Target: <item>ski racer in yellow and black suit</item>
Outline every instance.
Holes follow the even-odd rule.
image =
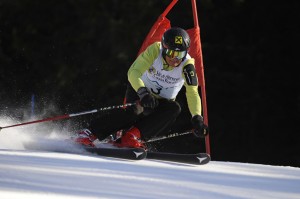
[[[125,131],[118,144],[122,147],[144,147],[143,143],[139,140],[147,140],[158,135],[169,132],[176,119],[179,115],[181,111],[181,106],[175,99],[184,85],[186,89],[186,97],[189,110],[191,114],[191,121],[194,131],[197,136],[204,137],[207,132],[207,127],[203,122],[203,118],[201,115],[201,102],[198,90],[198,81],[194,65],[194,59],[189,56],[188,51],[190,44],[190,39],[188,33],[184,30],[180,28],[171,28],[164,33],[161,42],[156,42],[149,46],[145,51],[140,54],[128,70],[128,79],[129,83],[127,87],[126,96],[126,102],[140,102],[135,106],[131,106],[126,108],[124,115],[118,123],[121,123],[121,120],[126,123],[130,120],[135,121],[131,123],[130,128]],[[99,137],[97,128],[92,125],[91,130]]]
[[[127,102],[133,102],[139,100],[141,107],[135,107],[136,114],[144,114],[143,118],[137,122],[133,126],[129,131],[135,136],[146,140],[159,134],[168,132],[178,116],[181,110],[180,104],[175,101],[176,98],[183,85],[186,89],[186,96],[189,109],[192,116],[192,123],[196,133],[200,136],[205,136],[207,126],[203,125],[203,119],[201,115],[201,102],[198,90],[198,82],[193,60],[188,53],[188,49],[190,44],[190,38],[186,31],[180,28],[171,28],[165,32],[161,42],[157,42],[151,45],[142,53],[138,57],[131,66],[128,72],[128,76],[129,84],[126,95]]]

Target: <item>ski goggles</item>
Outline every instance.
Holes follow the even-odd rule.
[[[168,49],[165,50],[166,56],[167,56],[173,59],[174,58],[181,59],[185,57],[187,52],[185,51],[179,51]]]

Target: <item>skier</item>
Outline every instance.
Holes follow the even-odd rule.
[[[105,117],[96,119],[91,123],[90,127],[79,132],[75,142],[85,145],[94,146],[93,141],[98,138],[100,141],[113,132],[122,129],[121,133],[122,135],[114,144],[120,147],[145,148],[143,142],[151,138],[164,133],[168,133],[181,111],[181,105],[175,100],[180,90],[185,86],[187,103],[191,116],[191,122],[194,134],[202,138],[206,136],[208,132],[208,128],[203,122],[203,118],[201,115],[201,100],[198,91],[198,81],[194,65],[194,60],[188,53],[190,45],[190,38],[188,34],[184,29],[177,27],[173,27],[164,32],[161,42],[155,42],[139,55],[128,70],[128,84],[125,97],[127,103],[136,103],[136,105],[110,113],[113,118],[113,122],[109,122],[109,117]],[[111,127],[103,128],[104,124]],[[108,135],[102,132],[110,133]]]

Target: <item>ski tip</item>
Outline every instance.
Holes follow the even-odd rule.
[[[202,165],[205,164],[209,163],[211,160],[211,158],[209,154],[203,153],[199,153],[199,155],[198,153],[196,157],[197,159],[196,164]]]
[[[147,154],[145,150],[134,150],[133,152],[135,156],[136,160],[141,160],[146,158]]]

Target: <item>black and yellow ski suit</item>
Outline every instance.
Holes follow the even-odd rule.
[[[140,87],[146,87],[157,98],[159,103],[155,109],[144,108],[139,105],[120,110],[114,110],[115,114],[111,112],[111,122],[107,117],[106,119],[93,122],[90,129],[100,139],[104,138],[115,131],[133,126],[137,127],[141,131],[142,139],[146,140],[155,136],[169,133],[172,125],[173,125],[181,111],[181,107],[177,101],[176,103],[176,97],[183,86],[185,86],[186,93],[185,93],[188,106],[191,116],[197,115],[201,115],[201,100],[198,91],[198,81],[194,65],[194,60],[188,53],[185,59],[181,62],[179,66],[173,67],[169,66],[163,57],[161,43],[157,42],[149,46],[144,52],[140,54],[128,70],[128,79],[129,83],[127,87],[126,96],[126,103],[137,102],[139,98],[136,92]]]

